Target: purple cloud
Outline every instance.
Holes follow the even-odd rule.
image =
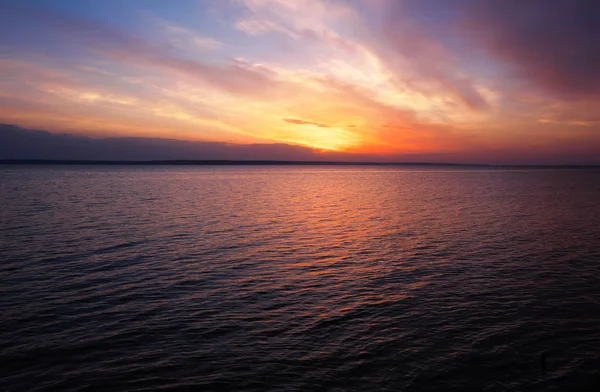
[[[462,2],[462,22],[473,40],[482,43],[498,58],[510,61],[520,77],[533,81],[549,92],[566,99],[591,97],[600,97],[600,2],[592,0],[556,0],[534,1],[509,0],[495,1],[476,1],[470,0]]]

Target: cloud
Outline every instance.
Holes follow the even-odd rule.
[[[295,119],[283,119],[283,121],[290,123],[301,125],[312,125],[323,128],[327,128],[330,126],[329,125],[321,123],[312,122],[303,120]]]
[[[148,42],[143,39],[95,21],[77,19],[42,9],[26,9],[16,8],[13,12],[29,20],[34,20],[38,22],[38,28],[45,25],[46,30],[53,32],[40,40],[64,43],[69,42],[79,45],[94,54],[101,54],[123,63],[153,68],[186,76],[223,90],[238,94],[248,94],[255,95],[261,92],[268,92],[269,86],[277,82],[259,68],[254,68],[248,65],[233,61],[228,64],[210,64],[184,57],[181,53],[164,46]],[[201,40],[205,44],[216,45],[217,41],[210,41],[205,37],[190,36],[191,32],[176,27],[177,34],[196,41]]]
[[[0,121],[58,131],[104,135],[162,136],[194,140],[235,140],[239,142],[269,142],[365,154],[380,153],[396,158],[399,153],[455,160],[501,158],[502,151],[521,157],[544,141],[572,146],[571,153],[581,147],[572,140],[579,137],[589,158],[599,137],[597,57],[594,22],[588,26],[580,8],[595,22],[592,2],[547,0],[553,12],[540,9],[542,2],[403,0],[238,0],[216,3],[230,14],[198,31],[165,22],[143,27],[138,20],[90,20],[42,7],[7,12],[0,27],[1,44],[10,55],[0,61],[0,73],[9,77],[0,79]],[[176,11],[168,17],[178,20]]]
[[[592,143],[569,138],[559,141],[551,141],[534,146],[506,147],[454,152],[421,152],[378,155],[374,154],[322,151],[310,148],[282,143],[238,144],[225,142],[189,141],[160,138],[127,137],[93,138],[68,134],[55,134],[44,131],[30,130],[7,124],[0,124],[0,159],[100,160],[144,161],[151,160],[269,160],[292,161],[384,162],[422,162],[502,164],[600,164],[600,140]]]
[[[357,21],[358,16],[353,7],[338,1],[304,0],[240,0],[245,7],[245,15],[234,25],[239,29],[249,34],[256,35],[271,33],[280,33],[294,39],[300,39],[306,34],[328,35],[342,38],[331,25],[341,21]]]
[[[352,110],[342,109],[347,113],[354,112],[358,114],[366,112],[369,118],[384,116],[401,117],[412,110],[393,104],[379,104],[386,99],[379,91],[388,91],[383,95],[398,96],[386,84],[386,77],[378,67],[381,63],[364,43],[347,39],[329,25],[333,24],[359,21],[359,17],[353,9],[341,3],[307,0],[301,5],[281,0],[253,0],[246,3],[249,9],[264,20],[289,28],[310,42],[320,41],[327,47],[336,47],[349,56],[352,73],[345,72],[341,75],[353,81],[344,83],[347,95],[341,96],[339,86],[334,86],[329,82],[317,82],[312,86],[302,86],[286,77],[298,72],[287,70],[283,73],[274,72],[272,67],[241,61],[233,61],[223,64],[208,63],[190,59],[169,48],[154,44],[97,22],[79,20],[48,12],[36,11],[30,16],[57,30],[60,35],[59,40],[76,42],[92,52],[109,58],[122,64],[159,70],[202,83],[219,91],[237,96],[251,98],[253,102],[282,100],[299,103],[291,92],[295,91],[306,100],[314,100],[319,95],[323,107],[339,108],[353,106]],[[469,88],[470,84],[456,75],[439,72],[429,78],[439,87],[451,94],[457,95],[472,108],[481,108],[485,106],[476,91]],[[400,104],[412,105],[420,99],[409,94]],[[423,91],[421,82],[404,80],[405,85],[418,86],[418,91]],[[325,102],[328,96],[336,96],[341,102]],[[335,65],[328,71],[335,73],[341,65]],[[399,80],[407,75],[396,73],[395,78]],[[333,82],[334,78],[326,76],[322,78]],[[360,102],[367,103],[364,109],[359,107]],[[408,53],[404,58],[412,58],[413,53]],[[380,109],[384,109],[384,113],[375,113]],[[378,84],[369,86],[373,80]]]
[[[201,160],[301,160],[314,159],[317,154],[311,149],[303,147],[276,143],[268,144],[232,144],[224,142],[199,142],[157,138],[137,138],[133,137],[109,138],[92,138],[67,134],[55,134],[43,131],[33,131],[6,124],[0,124],[0,159],[44,159],[67,160]]]
[[[475,75],[470,75],[464,71],[460,60],[455,53],[445,46],[442,37],[438,36],[436,31],[431,29],[431,22],[424,14],[410,10],[410,1],[390,1],[382,2],[381,17],[369,22],[379,24],[370,26],[371,35],[370,44],[386,67],[392,72],[393,81],[399,90],[415,90],[427,95],[435,95],[442,94],[474,111],[484,111],[490,108],[490,103],[477,86],[482,83]]]
[[[214,50],[222,47],[223,43],[215,38],[200,35],[188,29],[172,24],[161,23],[161,25],[164,30],[169,34],[170,42],[178,46],[185,50],[198,50],[202,51],[209,50]]]
[[[386,161],[390,158],[373,155],[326,152],[301,146],[282,143],[266,143],[240,144],[224,142],[191,141],[157,138],[126,137],[94,138],[69,134],[56,134],[44,131],[24,129],[10,124],[0,124],[0,159],[40,159],[63,160],[122,160],[126,161],[137,160],[271,160],[296,161]]]
[[[533,81],[547,91],[562,99],[574,99],[600,96],[600,2],[591,0],[556,0],[534,1],[507,0],[499,1],[470,1],[461,2],[462,23],[468,36],[475,42],[482,44],[497,58],[512,64],[518,76],[529,81]]]
[[[486,111],[491,105],[478,86],[479,82],[462,71],[460,62],[439,41],[439,37],[432,35],[427,24],[414,22],[405,6],[405,1],[382,0],[374,2],[304,0],[295,2],[282,0],[244,0],[248,12],[235,26],[251,35],[277,34],[292,41],[292,45],[300,50],[298,42],[311,50],[311,56],[319,56],[321,62],[331,64],[331,73],[338,74],[343,70],[345,77],[356,77],[367,85],[377,83],[376,87],[426,95],[443,95],[472,111]],[[343,61],[339,62],[329,58],[335,56]]]

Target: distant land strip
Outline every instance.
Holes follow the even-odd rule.
[[[366,162],[354,161],[350,162],[346,161],[293,161],[271,160],[152,160],[140,161],[118,160],[57,160],[35,159],[0,159],[0,165],[93,165],[98,166],[103,165],[114,166],[118,165],[133,166],[202,166],[213,165],[236,166],[254,166],[258,165],[277,166],[394,166],[417,167],[461,167],[484,168],[535,168],[546,169],[553,168],[600,169],[600,165],[517,165],[483,164],[447,163],[425,162]]]

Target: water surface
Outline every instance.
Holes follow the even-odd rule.
[[[124,167],[0,166],[0,362],[0,384],[3,390],[180,390],[281,391],[562,390],[576,387],[594,389],[600,365],[600,170],[451,170],[440,168],[316,167]],[[540,352],[547,352],[545,373],[540,363]]]

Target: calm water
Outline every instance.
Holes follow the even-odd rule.
[[[0,167],[0,389],[5,391],[38,390],[176,390],[279,391],[562,390],[575,387],[595,389],[600,370],[600,170],[464,170],[339,167]],[[547,351],[546,372],[542,371],[540,352]]]

